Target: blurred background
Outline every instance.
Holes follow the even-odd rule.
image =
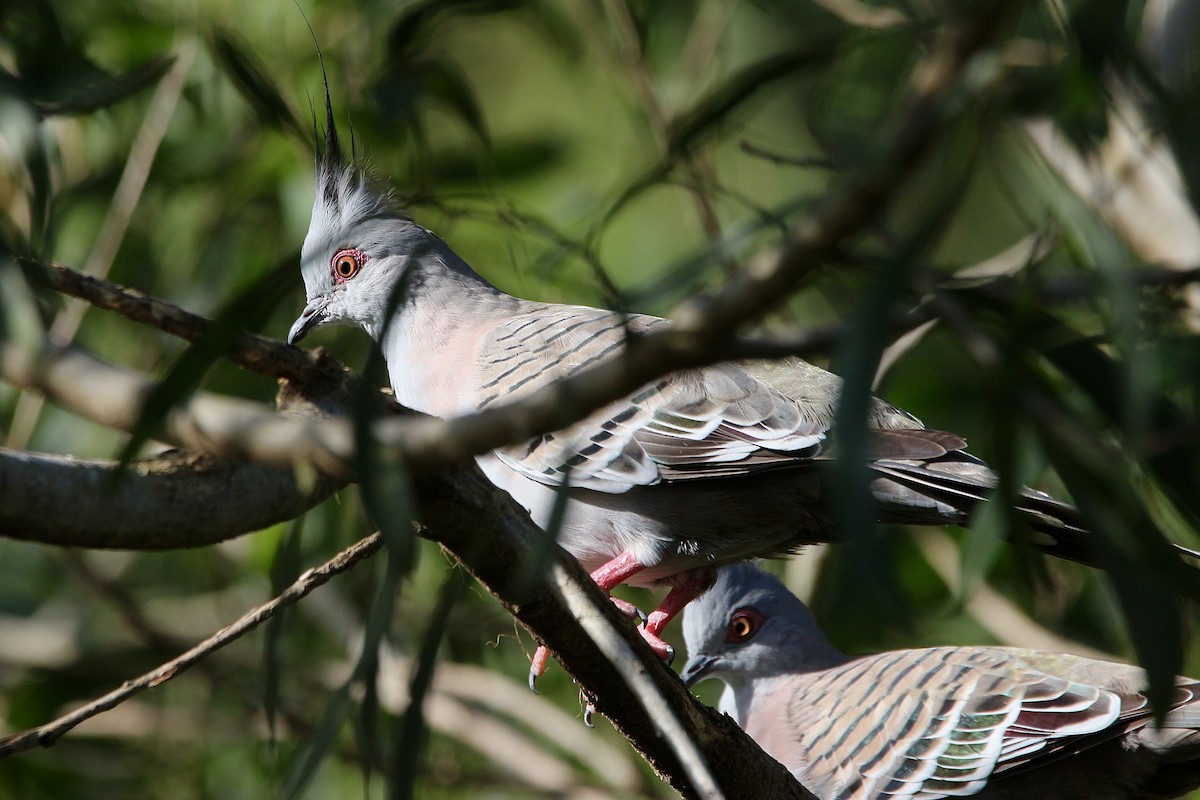
[[[338,122],[377,177],[395,188],[411,213],[499,287],[525,297],[667,314],[678,301],[775,252],[789,230],[842,176],[873,163],[911,68],[966,4],[845,0],[584,0],[386,0],[154,1],[7,0],[0,9],[0,253],[58,261],[212,316],[254,286],[264,297],[245,324],[281,339],[304,302],[298,267],[275,278],[271,269],[300,248],[312,201],[312,131],[324,99],[319,44]],[[1185,643],[1191,615],[1173,610],[1178,587],[1155,571],[1163,536],[1196,545],[1197,308],[1188,269],[1200,266],[1197,2],[1029,2],[1000,47],[971,73],[964,95],[894,209],[836,263],[823,266],[761,328],[777,335],[845,321],[851,335],[822,360],[840,371],[872,374],[876,391],[934,427],[960,433],[1007,477],[1076,500],[1102,529],[1112,564],[1137,563],[1116,578],[1007,547],[1002,537],[1023,535],[998,506],[973,531],[882,528],[769,565],[812,605],[833,641],[849,653],[937,644],[999,643],[1143,661],[1200,676],[1200,652]],[[217,798],[386,796],[391,759],[362,730],[404,718],[410,675],[453,561],[423,541],[384,640],[378,711],[350,679],[377,593],[392,588],[379,563],[368,562],[189,672],[81,726],[53,747],[0,760],[0,798]],[[38,725],[168,659],[270,597],[294,576],[373,530],[354,486],[294,522],[209,548],[171,553],[72,552],[0,538],[0,735]],[[553,666],[533,696],[524,686],[532,641],[486,592],[467,579],[449,613],[426,714],[428,743],[396,784],[421,797],[672,797],[603,718],[589,731],[571,678]],[[42,292],[39,306],[52,336],[149,375],[163,375],[185,347],[162,333]],[[125,438],[0,383],[0,434],[6,447],[113,459]],[[203,379],[204,389],[271,403],[274,383],[218,361]],[[362,369],[370,344],[358,330],[324,328],[307,341]],[[896,341],[885,321],[933,291],[943,320]],[[648,609],[656,598],[633,589],[623,596]],[[702,685],[699,696],[715,703],[717,685]],[[683,654],[678,623],[666,633]]]

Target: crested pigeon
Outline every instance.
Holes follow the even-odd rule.
[[[713,676],[727,684],[720,705],[766,752],[786,766],[805,787],[822,799],[978,797],[1077,800],[1178,797],[1200,785],[1200,682],[1178,677],[1163,727],[1154,727],[1140,668],[1083,657],[1003,647],[941,647],[896,651],[855,658],[844,656],[825,638],[807,607],[773,576],[745,563],[721,569],[713,586],[689,605],[682,622],[689,657],[680,675],[688,685]]]
[[[831,516],[823,505],[818,463],[829,456],[828,435],[837,400],[839,378],[798,358],[781,361],[730,363],[676,372],[563,430],[478,457],[485,475],[527,509],[535,522],[545,529],[564,481],[569,498],[557,541],[586,567],[605,592],[622,583],[672,588],[641,630],[658,654],[670,658],[672,649],[658,636],[668,621],[710,583],[714,566],[795,551],[800,545],[833,539]],[[300,263],[308,303],[287,336],[294,344],[319,325],[340,322],[362,327],[381,346],[397,401],[410,408],[441,417],[468,414],[519,398],[607,358],[618,357],[629,335],[660,329],[668,320],[587,307],[533,302],[511,296],[490,285],[437,237],[399,210],[388,192],[376,190],[358,166],[343,159],[327,96],[325,147],[318,149],[315,201]],[[953,434],[931,430],[905,411],[874,398],[868,421],[873,430],[872,487],[881,520],[928,524],[962,523],[996,481],[986,465],[964,452],[965,442]],[[1089,550],[1073,509],[1042,494],[1026,490],[1020,506],[1041,536],[1034,543],[1048,552],[1086,562]],[[543,669],[547,652],[539,648],[530,682]]]

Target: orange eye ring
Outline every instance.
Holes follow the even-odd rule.
[[[751,608],[743,608],[736,611],[731,615],[727,629],[726,641],[732,643],[742,643],[747,641],[757,633],[766,618],[756,610]]]
[[[369,258],[360,251],[355,249],[344,249],[335,254],[331,262],[332,275],[335,283],[343,283],[353,278]]]

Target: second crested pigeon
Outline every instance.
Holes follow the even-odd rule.
[[[1056,800],[1115,800],[1180,797],[1200,785],[1200,682],[1178,677],[1163,726],[1155,728],[1141,668],[1083,657],[1002,647],[940,647],[889,652],[852,659],[842,654],[824,637],[807,608],[774,577],[746,563],[722,569],[714,585],[689,606],[682,622],[689,656],[681,675],[688,685],[713,676],[727,683],[720,705],[764,750],[788,768],[803,786],[824,800],[962,797]]]
[[[792,553],[801,545],[835,539],[818,466],[830,454],[829,435],[840,383],[835,375],[795,358],[772,362],[738,362],[678,371],[617,402],[610,403],[569,428],[477,458],[488,478],[511,495],[545,529],[565,478],[569,499],[557,541],[586,567],[605,592],[620,584],[673,587],[642,629],[644,637],[662,657],[673,655],[659,635],[666,623],[711,582],[714,567],[744,559]],[[328,101],[325,147],[318,155],[315,201],[300,263],[308,302],[287,336],[293,344],[320,325],[339,322],[358,325],[379,343],[398,402],[440,418],[468,414],[519,398],[607,359],[619,357],[629,335],[660,329],[670,322],[656,317],[518,299],[490,285],[435,235],[398,210],[389,193],[373,188],[357,164],[344,162]],[[964,522],[997,481],[987,465],[964,452],[965,442],[953,434],[927,429],[912,415],[876,398],[871,405],[873,491],[880,520],[939,525]],[[1019,508],[1040,535],[1034,545],[1056,555],[1087,562],[1090,548],[1073,509],[1040,493],[1024,491]],[[539,648],[530,681],[544,669],[546,652]]]

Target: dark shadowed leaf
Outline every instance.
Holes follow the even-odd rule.
[[[279,707],[284,633],[288,608],[278,610],[266,624],[263,639],[263,651],[264,711],[272,744],[276,739],[276,716]],[[304,516],[300,516],[279,541],[271,566],[271,582],[272,596],[278,597],[299,575],[301,564],[301,552],[300,547]]]
[[[88,85],[75,88],[71,93],[56,99],[45,99],[34,102],[39,112],[47,116],[61,116],[87,114],[119,103],[157,83],[171,67],[175,59],[169,56],[159,56],[120,75],[109,78],[98,79]]]
[[[202,335],[183,352],[147,397],[137,424],[119,457],[122,463],[127,463],[160,427],[172,409],[195,390],[211,366],[226,353],[236,337],[243,332],[256,329],[282,299],[294,289],[295,275],[299,254],[292,251],[231,299],[214,317],[213,322]]]
[[[1127,416],[1122,400],[1128,395],[1121,387],[1123,382],[1120,366],[1101,343],[1072,331],[1052,315],[1041,313],[1033,324],[1033,340],[1040,344],[1040,350],[1058,370],[1071,379],[1106,416],[1114,426],[1119,426]],[[1148,386],[1153,395],[1146,400],[1147,412],[1146,426],[1149,435],[1162,442],[1178,441],[1180,446],[1164,446],[1151,449],[1145,457],[1145,463],[1173,500],[1195,525],[1200,522],[1200,497],[1196,496],[1195,487],[1200,484],[1200,466],[1186,439],[1180,439],[1171,432],[1191,429],[1193,422],[1173,400],[1159,390]]]
[[[454,115],[485,145],[490,141],[481,108],[465,76],[457,66],[446,58],[424,58],[411,60],[391,60],[371,84],[370,91],[378,108],[383,116],[407,127],[418,125],[420,106],[427,104],[440,106]]]
[[[409,687],[409,705],[398,720],[398,728],[390,764],[394,771],[388,795],[389,800],[409,800],[416,796],[416,785],[427,735],[423,707],[424,700],[432,684],[439,647],[445,635],[450,613],[463,594],[467,585],[464,573],[457,569],[450,571],[443,583],[432,613],[428,619],[424,636],[416,659]]]
[[[351,682],[347,682],[328,697],[321,716],[310,738],[289,766],[280,794],[282,800],[294,800],[304,795],[311,785],[315,773],[332,748],[351,709]]]
[[[1095,549],[1119,600],[1139,661],[1148,673],[1149,695],[1159,715],[1166,712],[1175,676],[1181,669],[1183,656],[1182,602],[1186,598],[1195,603],[1200,597],[1199,570],[1180,561],[1146,509],[1131,480],[1128,460],[1076,420],[1050,396],[1030,394],[1034,416],[1048,455],[1067,486],[1093,532]]]
[[[738,107],[772,83],[802,70],[815,68],[827,63],[834,54],[837,42],[827,41],[767,57],[742,69],[704,96],[693,106],[680,114],[672,121],[668,135],[667,153],[673,156],[698,144],[702,138],[724,122]]]
[[[256,56],[237,38],[229,31],[218,29],[209,37],[209,44],[217,64],[224,71],[238,91],[254,110],[258,120],[264,124],[294,134],[301,141],[308,142],[311,136],[285,99],[283,94]]]
[[[85,52],[85,40],[67,34],[52,4],[38,0],[10,0],[0,14],[0,35],[13,50],[17,77],[9,76],[19,83],[21,94],[45,116],[84,114],[116,104],[156,83],[170,67],[174,59],[166,56],[156,56],[116,76],[96,64]]]
[[[387,36],[387,51],[392,58],[406,58],[423,49],[429,41],[438,20],[445,15],[456,14],[468,14],[481,15],[511,10],[523,6],[525,0],[423,0],[409,5],[393,22]]]

